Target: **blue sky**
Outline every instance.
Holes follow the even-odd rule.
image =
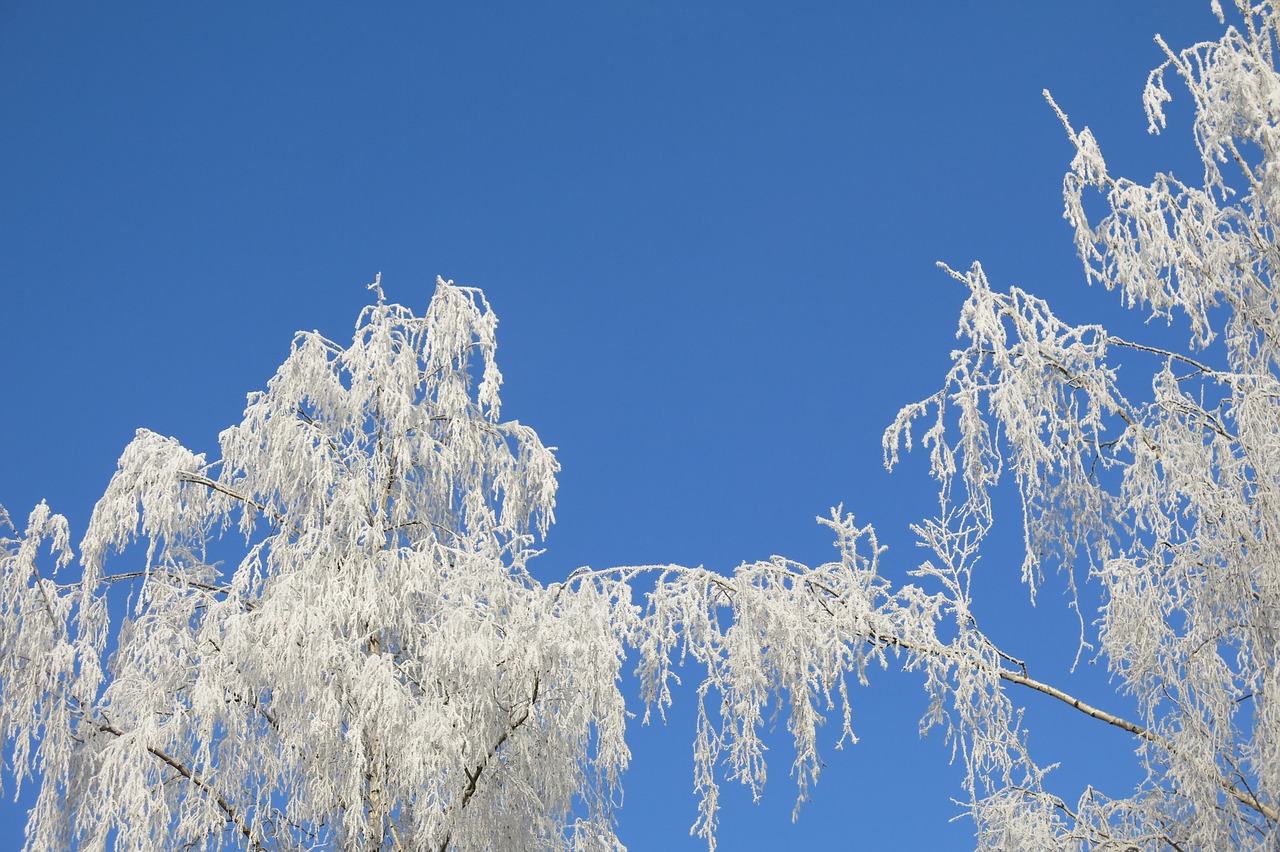
[[[424,307],[437,274],[485,291],[499,317],[505,415],[535,427],[564,464],[557,519],[538,570],[551,579],[580,566],[669,562],[723,568],[778,553],[811,563],[830,558],[830,537],[812,521],[838,502],[880,530],[894,579],[919,561],[906,526],[934,508],[922,455],[885,474],[879,435],[900,407],[935,390],[946,371],[962,289],[933,265],[982,262],[998,287],[1016,284],[1048,297],[1070,321],[1107,321],[1119,312],[1114,295],[1085,289],[1061,209],[1060,184],[1072,150],[1040,91],[1048,87],[1076,124],[1092,126],[1115,172],[1144,180],[1159,168],[1195,177],[1183,99],[1167,137],[1148,137],[1139,97],[1148,69],[1160,61],[1155,32],[1177,47],[1218,33],[1207,3],[1191,0],[872,4],[600,1],[537,3],[0,3],[0,367],[0,501],[18,518],[44,497],[80,530],[134,429],[146,427],[206,452],[284,357],[296,328],[346,338],[378,272],[390,299]],[[779,738],[763,806],[727,790],[721,847],[966,848],[972,829],[955,817],[961,772],[939,736],[916,736],[924,695],[912,678],[885,672],[856,695],[857,746],[827,753],[828,770],[794,826],[786,744]],[[636,729],[620,831],[632,848],[692,848],[691,695],[662,729]],[[1099,672],[1066,673],[1075,652],[1073,616],[1052,592],[1032,610],[1017,583],[1017,517],[1003,516],[1007,550],[991,552],[981,581],[992,632],[1049,678],[1122,710]],[[1124,735],[1027,696],[1034,745],[1072,802],[1084,782],[1121,792],[1134,776]],[[0,847],[20,841],[23,807],[0,805]]]

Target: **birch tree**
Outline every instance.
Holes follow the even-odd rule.
[[[941,728],[964,765],[967,804],[981,849],[1273,849],[1280,840],[1280,313],[1271,266],[1280,261],[1270,217],[1280,211],[1277,44],[1280,9],[1239,1],[1221,39],[1166,53],[1145,89],[1152,131],[1161,130],[1174,78],[1191,93],[1203,173],[1193,185],[1163,173],[1146,185],[1110,175],[1095,138],[1058,111],[1076,154],[1064,183],[1066,211],[1089,280],[1119,292],[1124,304],[1186,330],[1178,351],[1058,320],[1047,303],[1020,289],[995,290],[979,266],[950,273],[968,289],[951,368],[937,394],[903,409],[884,437],[887,464],[919,442],[938,484],[938,514],[913,526],[930,559],[892,580],[874,529],[837,509],[826,518],[838,556],[816,568],[778,557],[723,573],[671,565],[581,569],[545,585],[527,569],[553,519],[558,462],[528,426],[501,419],[494,315],[481,293],[440,280],[423,316],[386,300],[379,282],[348,346],[306,332],[210,459],[145,430],[126,448],[77,548],[65,520],[42,503],[23,522],[0,511],[0,715],[15,781],[40,787],[27,832],[27,849],[619,849],[614,813],[628,759],[622,671],[635,667],[647,721],[684,696],[698,704],[692,782],[702,804],[692,829],[714,848],[720,784],[740,781],[759,797],[765,781],[764,724],[778,706],[794,744],[798,809],[820,772],[818,726],[834,716],[836,745],[853,739],[855,691],[875,667],[903,667],[923,681],[923,728]],[[981,555],[984,570],[1018,572],[1033,596],[1046,583],[1065,583],[1080,613],[1080,654],[1107,666],[1137,710],[1128,718],[1041,679],[981,629],[970,590]],[[1052,791],[1022,721],[1021,702],[1039,692],[1131,734],[1146,778],[1131,792],[1086,788],[1073,802]],[[1020,495],[1025,546],[1018,568],[988,551],[996,488],[1006,483]]]
[[[873,609],[888,604],[875,571],[874,535],[837,516],[832,521],[846,559],[813,572],[783,561],[743,567],[732,577],[675,566],[579,570],[558,584],[541,585],[527,571],[534,544],[553,520],[557,461],[529,427],[501,420],[494,315],[480,292],[440,281],[424,316],[386,301],[380,286],[346,347],[315,333],[301,333],[265,391],[251,395],[242,422],[222,433],[216,462],[143,429],[126,449],[75,554],[66,520],[41,503],[5,540],[0,558],[0,715],[17,781],[40,784],[27,829],[27,848],[470,849],[618,849],[613,812],[628,756],[620,672],[628,648],[635,654],[648,706],[660,712],[671,703],[676,661],[689,657],[704,665],[694,781],[704,802],[696,830],[713,845],[720,770],[759,789],[765,777],[759,731],[764,703],[787,690],[803,788],[817,773],[817,704],[844,690],[839,678],[881,652],[846,631],[868,629],[910,638],[916,624]],[[633,604],[631,583],[652,574],[647,605]],[[111,588],[128,587],[127,613],[113,612]]]
[[[1176,351],[1057,319],[1047,303],[1018,288],[996,292],[979,266],[951,274],[969,289],[957,333],[962,342],[941,391],[901,412],[885,437],[886,460],[893,465],[918,428],[939,485],[940,513],[917,528],[935,557],[916,573],[942,591],[955,636],[944,653],[958,661],[949,686],[931,689],[934,711],[962,745],[981,848],[1274,849],[1280,838],[1280,573],[1276,570],[1280,514],[1280,319],[1275,268],[1280,261],[1274,217],[1280,213],[1277,46],[1280,8],[1241,0],[1222,38],[1176,51],[1156,37],[1167,59],[1149,76],[1143,100],[1152,132],[1163,131],[1172,80],[1190,92],[1202,174],[1193,184],[1163,172],[1146,185],[1112,175],[1091,131],[1077,130],[1050,97],[1076,152],[1064,182],[1065,211],[1089,281],[1119,293],[1125,306],[1185,331],[1185,346]],[[1118,688],[1137,703],[1132,720],[1089,705],[1040,680],[986,639],[972,615],[969,581],[993,518],[992,488],[1010,478],[1021,498],[1025,546],[1020,572],[1032,595],[1054,569],[1075,595],[1083,577],[1098,594],[1097,614],[1081,612],[1081,653],[1107,666]],[[1146,779],[1128,795],[1088,788],[1075,803],[1049,793],[1005,694],[1013,686],[1031,687],[1131,733]]]

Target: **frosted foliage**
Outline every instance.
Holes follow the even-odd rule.
[[[917,421],[940,487],[941,517],[921,530],[945,563],[923,569],[949,585],[946,596],[961,612],[967,606],[972,548],[992,523],[992,486],[1011,475],[1021,495],[1026,545],[1022,576],[1034,592],[1048,570],[1058,570],[1078,602],[1081,577],[1101,593],[1097,617],[1081,612],[1080,652],[1106,664],[1139,713],[1130,721],[1086,705],[1078,708],[1132,732],[1147,777],[1134,792],[1088,790],[1074,806],[1046,791],[1029,756],[1011,744],[1010,759],[1026,778],[988,791],[971,783],[972,806],[983,848],[1275,849],[1280,840],[1280,571],[1280,305],[1277,301],[1276,217],[1280,215],[1280,82],[1275,55],[1280,10],[1268,3],[1240,4],[1222,39],[1174,52],[1152,74],[1144,97],[1153,132],[1164,128],[1169,79],[1176,77],[1191,93],[1204,175],[1196,186],[1162,173],[1146,185],[1111,176],[1094,135],[1061,119],[1078,151],[1064,185],[1066,211],[1089,278],[1121,293],[1126,305],[1187,330],[1187,348],[1177,352],[1058,320],[1045,303],[1018,289],[995,293],[978,265],[956,276],[969,288],[958,335],[962,342],[942,391],[902,412],[884,440],[889,463],[911,444]],[[1073,701],[1008,658],[992,660],[1000,679]],[[960,724],[961,741],[1004,726],[981,714]],[[966,755],[972,777],[990,781],[993,774]]]
[[[826,519],[838,556],[814,568],[778,556],[724,573],[672,565],[579,569],[546,586],[526,569],[553,518],[558,462],[530,428],[500,418],[495,318],[481,294],[440,280],[424,316],[386,301],[379,283],[348,347],[306,332],[237,425],[222,433],[216,462],[145,430],[127,447],[75,553],[66,521],[41,503],[22,524],[0,510],[0,715],[15,782],[39,785],[27,832],[27,849],[620,849],[614,815],[628,758],[620,674],[634,665],[644,721],[664,715],[685,677],[697,706],[691,783],[701,802],[691,830],[715,848],[720,784],[739,781],[759,798],[767,781],[765,730],[784,719],[799,809],[819,775],[822,748],[855,742],[855,692],[877,668],[902,668],[924,682],[923,731],[939,728],[964,769],[966,801],[981,849],[1275,849],[1280,842],[1280,310],[1274,218],[1280,214],[1280,77],[1275,66],[1280,9],[1239,3],[1222,39],[1174,52],[1151,74],[1145,101],[1153,130],[1161,130],[1172,77],[1191,91],[1204,174],[1196,186],[1161,173],[1147,186],[1111,176],[1097,140],[1058,112],[1077,152],[1064,184],[1066,209],[1089,279],[1119,291],[1126,305],[1186,330],[1179,352],[1059,320],[1046,302],[1020,289],[994,290],[980,266],[950,273],[967,288],[952,366],[937,394],[903,409],[883,438],[887,464],[920,442],[938,484],[938,513],[912,527],[930,556],[897,585],[880,573],[884,552],[873,529],[836,509]],[[982,631],[971,589],[995,514],[994,490],[1009,479],[1021,502],[1024,551],[1015,571],[1034,595],[1046,584],[1064,584],[1077,611],[1079,657],[1105,664],[1132,710],[1128,719],[1038,679]],[[1035,759],[1018,698],[1035,691],[1131,734],[1145,776],[1134,790],[1086,789],[1067,801]]]
[[[618,849],[613,816],[629,754],[624,738],[627,711],[617,683],[628,651],[634,657],[648,710],[665,712],[683,662],[701,672],[693,783],[703,802],[693,829],[714,848],[719,779],[739,780],[759,796],[766,778],[762,732],[781,702],[796,749],[797,808],[819,773],[818,729],[833,710],[851,738],[848,682],[897,656],[944,678],[943,650],[933,635],[939,601],[911,587],[893,593],[876,573],[880,550],[871,530],[836,512],[826,521],[836,536],[840,559],[814,569],[781,559],[742,566],[730,576],[676,566],[581,569],[546,587],[527,572],[533,544],[552,521],[558,463],[530,428],[500,420],[493,316],[480,293],[440,281],[424,317],[379,299],[362,314],[349,347],[303,332],[264,392],[251,395],[241,423],[223,432],[216,463],[144,429],[126,449],[79,548],[80,576],[63,580],[73,556],[66,522],[41,503],[22,532],[2,540],[0,711],[17,779],[39,778],[39,796],[28,825],[27,848],[472,849]],[[128,615],[111,629],[110,589],[128,587]],[[643,605],[632,600],[638,580],[646,589]]]
[[[441,282],[423,318],[380,299],[361,316],[352,345],[344,348],[314,333],[298,334],[288,358],[262,392],[251,396],[242,422],[221,434],[221,461],[210,463],[171,440],[142,430],[125,451],[80,546],[81,577],[61,583],[72,556],[65,521],[39,505],[22,533],[3,540],[1,715],[18,778],[40,775],[39,796],[28,826],[27,848],[137,849],[208,848],[613,848],[611,809],[628,753],[622,738],[625,711],[615,685],[622,659],[619,636],[610,629],[615,602],[589,583],[552,591],[535,584],[526,571],[532,537],[552,522],[557,462],[529,428],[500,420],[493,316],[479,293]],[[132,587],[129,611],[109,647],[106,590],[120,583]],[[42,573],[37,564],[47,541],[57,575]],[[212,552],[240,554],[226,567],[213,561]]]

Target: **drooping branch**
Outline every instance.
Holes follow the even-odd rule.
[[[163,750],[147,744],[146,751],[174,770],[194,786],[212,799],[229,821],[247,841],[252,849],[266,851],[236,809],[209,781]],[[97,730],[119,737],[125,737],[125,732],[112,724],[94,719],[91,723]]]

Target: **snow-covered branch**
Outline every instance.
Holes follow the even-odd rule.
[[[1165,52],[1144,93],[1151,129],[1165,129],[1166,75],[1190,91],[1203,172],[1195,182],[1160,173],[1147,185],[1111,175],[1098,140],[1051,101],[1076,152],[1064,183],[1065,211],[1089,280],[1119,292],[1125,305],[1186,327],[1184,348],[1115,336],[1100,325],[1071,325],[1026,289],[995,290],[980,265],[949,273],[967,288],[952,365],[935,394],[903,408],[883,437],[889,467],[920,442],[937,485],[937,513],[911,526],[929,557],[915,568],[888,567],[875,529],[838,509],[825,519],[839,555],[815,568],[779,556],[725,573],[675,565],[582,568],[545,587],[527,569],[554,519],[558,461],[530,427],[501,419],[495,317],[482,293],[439,280],[424,314],[387,301],[379,281],[348,345],[300,332],[285,362],[220,439],[215,462],[145,429],[127,446],[77,549],[65,519],[40,503],[20,532],[0,507],[0,717],[15,781],[39,783],[27,849],[120,848],[619,849],[614,816],[629,755],[621,672],[632,661],[650,720],[678,701],[681,675],[698,701],[692,785],[702,800],[693,830],[714,848],[722,781],[740,781],[758,798],[766,782],[766,723],[785,717],[800,807],[822,770],[819,730],[829,715],[841,718],[835,746],[854,741],[857,704],[874,668],[901,668],[924,682],[922,729],[941,728],[964,768],[967,805],[983,849],[1275,849],[1280,839],[1280,389],[1280,250],[1273,221],[1280,215],[1280,8],[1240,1],[1221,39]],[[1022,508],[1022,576],[1032,601],[1046,583],[1061,582],[1078,619],[1077,655],[1105,664],[1132,709],[1119,716],[1065,683],[1045,683],[980,629],[973,583],[991,543],[1000,489],[1011,482]],[[1045,695],[1133,736],[1143,781],[1111,797],[1090,786],[1069,807],[1034,758],[1016,686]]]

